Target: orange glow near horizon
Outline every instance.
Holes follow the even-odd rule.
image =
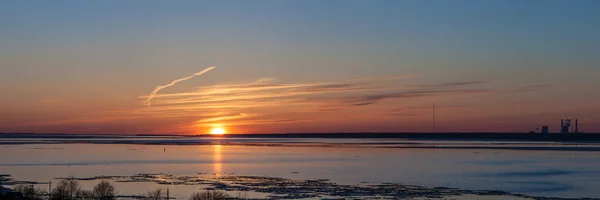
[[[226,130],[220,127],[216,127],[212,129],[211,128],[210,134],[213,135],[222,135],[226,134]]]

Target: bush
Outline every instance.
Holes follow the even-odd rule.
[[[19,193],[23,194],[24,197],[36,199],[41,199],[44,193],[46,193],[47,192],[40,189],[37,189],[30,185],[31,186],[25,185],[17,185],[16,187],[15,185],[14,191]]]
[[[230,199],[231,197],[231,196],[221,191],[204,191],[202,192],[194,193],[190,198],[189,200],[221,200]]]
[[[77,191],[76,195],[76,199],[79,200],[90,200],[95,199],[94,195],[92,191],[84,190],[81,190]]]
[[[49,199],[54,200],[74,200],[77,196],[81,189],[78,182],[71,177],[72,178],[62,179],[52,191],[51,198]]]
[[[33,187],[33,186],[22,185],[18,185],[14,187],[14,192],[17,192],[23,194],[24,197],[33,198],[34,194],[35,196],[35,191]]]
[[[113,200],[115,197],[115,187],[105,180],[102,180],[101,182],[96,185],[93,189],[93,196],[100,200]]]

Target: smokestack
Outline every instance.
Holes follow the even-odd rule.
[[[560,133],[564,133],[564,121],[562,118],[561,120]]]
[[[575,122],[575,133],[579,133],[578,126],[578,119],[576,119]]]

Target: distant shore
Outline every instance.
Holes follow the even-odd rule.
[[[0,134],[0,145],[24,145],[47,144],[112,144],[135,145],[217,145],[240,146],[289,147],[316,147],[339,148],[377,148],[400,149],[459,149],[482,150],[509,150],[532,151],[565,151],[600,152],[600,135],[573,135],[561,134],[544,136],[525,134],[518,134],[484,133],[480,135],[473,133],[464,134],[456,133],[400,133],[396,134],[388,133],[364,133],[342,134],[326,133],[324,134],[260,134],[212,136],[207,135],[199,136],[154,136],[146,135],[142,136],[97,135],[25,134]]]
[[[164,134],[160,135],[148,134],[98,134],[94,135],[86,134],[50,133],[0,133],[0,138],[34,138],[57,139],[71,139],[102,138],[106,139],[113,138],[159,137],[215,137],[238,138],[344,138],[348,139],[357,138],[381,138],[414,139],[460,140],[473,140],[477,141],[482,140],[499,140],[544,141],[557,141],[595,142],[600,142],[600,133],[552,133],[548,134],[534,133],[519,133],[473,132],[467,132],[463,133],[459,132],[431,133],[400,132],[396,133],[284,133],[262,134],[230,134],[219,136],[214,136],[206,134],[192,135]]]

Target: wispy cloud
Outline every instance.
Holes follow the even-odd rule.
[[[401,99],[445,95],[479,94],[493,91],[481,86],[486,83],[482,81],[467,81],[421,85],[409,85],[397,81],[415,77],[398,75],[400,76],[368,77],[317,82],[281,83],[272,78],[263,78],[246,83],[239,83],[221,84],[199,87],[190,92],[158,94],[154,95],[154,106],[141,108],[138,112],[150,115],[165,113],[176,113],[180,112],[193,113],[199,112],[203,113],[220,112],[224,114],[208,117],[200,117],[192,123],[192,126],[214,126],[214,124],[222,124],[239,126],[261,124],[292,123],[319,120],[318,112],[335,113],[351,110],[355,107],[363,107],[375,105],[383,101],[395,101]],[[419,113],[382,113],[383,116],[415,116]],[[480,86],[479,89],[466,89],[461,87],[472,86]],[[139,98],[148,98],[148,96],[142,96]]]
[[[474,85],[487,83],[484,81],[464,81],[462,82],[454,82],[435,84],[431,84],[419,85],[419,87],[438,87],[436,88],[443,87],[450,87],[461,86]]]
[[[529,85],[527,86],[523,86],[515,88],[508,91],[520,92],[531,91],[535,91],[548,88],[552,86],[549,85]]]
[[[217,117],[207,118],[195,121],[193,124],[195,126],[212,126],[216,123],[219,124],[225,124],[230,126],[235,125],[235,126],[244,125],[248,125],[263,124],[267,125],[272,124],[289,123],[305,121],[311,121],[307,118],[293,117],[286,117],[279,114],[260,114],[238,113],[240,114],[229,115]]]
[[[190,76],[174,80],[169,83],[170,84],[164,85],[160,85],[155,88],[148,96],[146,100],[146,104],[149,106],[151,105],[151,101],[156,95],[159,91],[165,88],[175,85],[176,83],[190,79],[196,76],[199,76],[217,67],[213,66],[210,66],[212,67],[207,68],[202,71],[196,73]]]
[[[349,102],[356,106],[361,106],[370,105],[386,99],[412,98],[439,95],[454,95],[477,94],[492,92],[488,89],[463,89],[461,90],[417,90],[397,92],[387,93],[372,95],[366,95],[350,98]]]
[[[50,122],[44,124],[50,126],[66,126],[70,124],[97,126],[105,124],[129,124],[137,130],[156,130],[151,132],[201,133],[212,126],[221,125],[243,131],[244,127],[253,130],[263,126],[279,126],[276,124],[291,124],[304,126],[305,122],[318,123],[345,120],[360,120],[368,118],[388,120],[398,117],[420,117],[430,109],[428,105],[420,109],[410,109],[411,105],[417,105],[427,98],[452,97],[456,96],[528,91],[542,89],[549,86],[543,85],[535,85],[507,88],[491,88],[486,81],[461,81],[424,84],[413,84],[406,79],[413,79],[418,76],[401,75],[306,82],[288,82],[270,78],[262,78],[252,81],[210,85],[192,88],[189,92],[157,94],[163,89],[205,73],[215,68],[210,67],[202,71],[157,87],[148,95],[138,97],[151,106],[141,106],[134,109],[109,115],[86,117]]]

